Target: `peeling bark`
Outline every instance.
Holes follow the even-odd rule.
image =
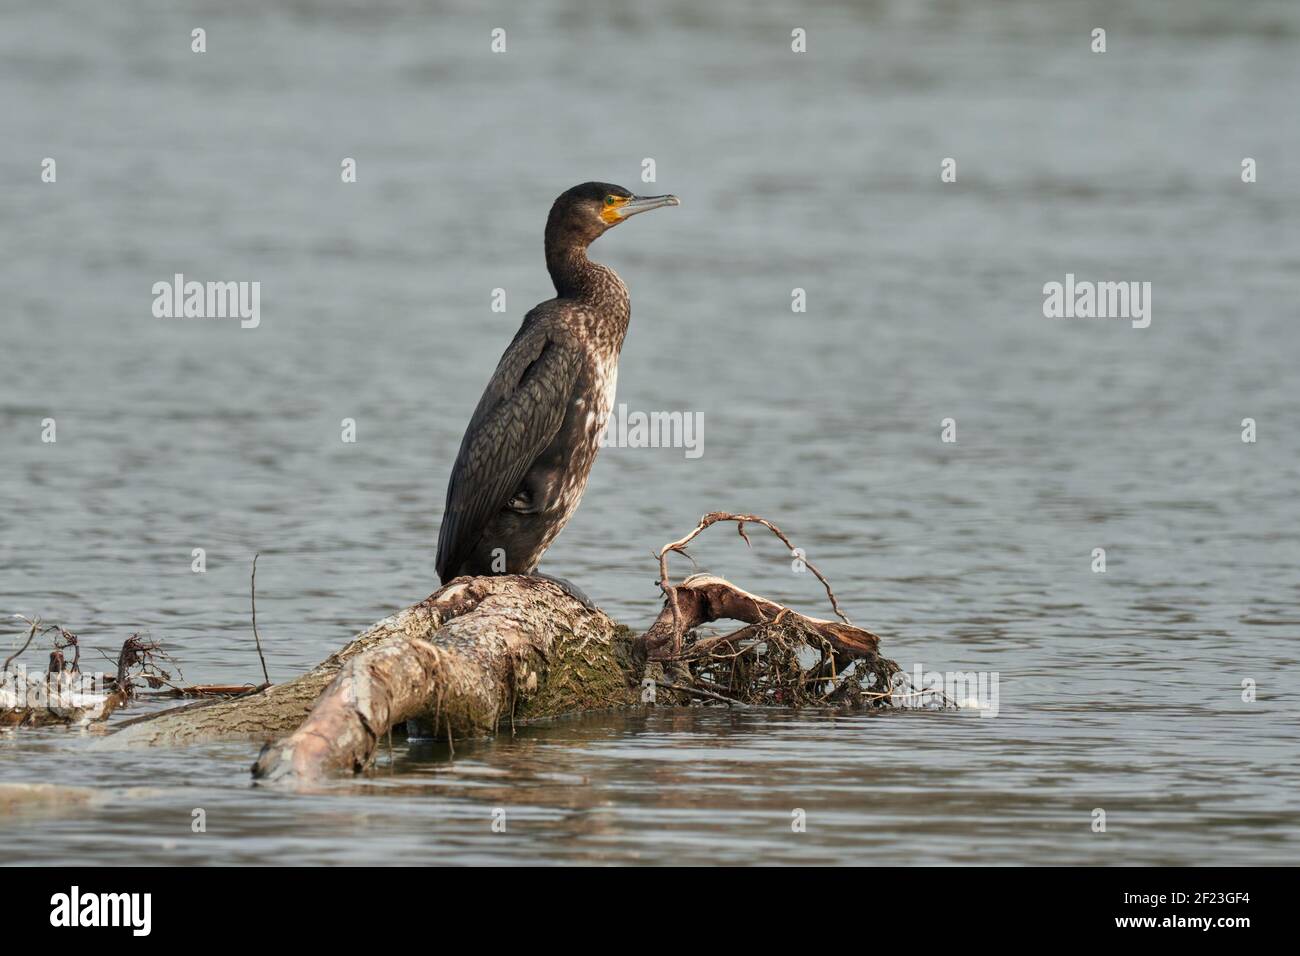
[[[324,715],[332,713],[325,703],[343,695],[362,704],[355,721],[371,729],[354,739],[377,738],[407,718],[436,719],[441,733],[450,721],[455,736],[492,731],[503,716],[527,719],[622,705],[631,701],[627,673],[631,671],[632,632],[612,622],[603,612],[587,609],[552,583],[535,578],[501,576],[456,579],[424,600],[376,623],[307,673],[290,681],[232,699],[200,701],[127,721],[100,742],[99,746],[180,745],[213,740],[265,741],[294,733],[321,700]],[[440,693],[442,703],[422,710],[394,693],[398,689],[433,701]],[[442,682],[417,691],[415,681],[432,677]],[[363,746],[357,759],[364,763],[372,752]],[[337,681],[340,693],[321,695]],[[331,756],[342,767],[353,757]],[[410,666],[400,659],[410,650]],[[365,674],[364,689],[357,679]]]
[[[331,771],[364,769],[370,763],[381,739],[395,725],[413,719],[452,739],[495,732],[502,719],[533,718],[628,705],[636,698],[628,677],[632,670],[632,637],[601,612],[590,610],[548,581],[518,576],[458,578],[423,603],[441,623],[435,634],[397,634],[349,659],[300,726],[285,739],[265,747],[252,768],[255,778],[309,780]]]

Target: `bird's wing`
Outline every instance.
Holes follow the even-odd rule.
[[[456,575],[480,539],[492,517],[509,502],[532,464],[560,429],[572,398],[580,364],[580,353],[569,344],[555,339],[546,328],[526,321],[503,356],[478,405],[465,434],[451,474],[439,536],[437,570],[443,583]]]

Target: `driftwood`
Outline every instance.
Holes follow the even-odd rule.
[[[697,574],[675,585],[668,576],[668,559],[714,523],[732,522],[746,542],[745,524],[765,526],[793,552],[793,544],[775,525],[755,515],[707,514],[690,534],[666,545],[657,553],[664,604],[656,620],[640,635],[581,603],[548,579],[511,575],[457,578],[422,601],[373,625],[307,673],[284,684],[258,687],[228,699],[208,699],[125,721],[97,746],[178,745],[210,740],[268,741],[253,766],[253,776],[266,781],[306,783],[332,773],[365,770],[394,728],[413,727],[420,734],[448,740],[490,734],[517,722],[648,703],[671,704],[880,706],[891,703],[897,665],[879,655],[879,637],[850,623],[824,576],[810,564],[805,567],[823,584],[839,621],[810,617],[748,592],[715,575]],[[704,633],[704,626],[723,619],[741,623],[739,630],[719,635]]]
[[[589,610],[554,584],[538,578],[501,576],[457,579],[420,602],[376,623],[305,675],[231,700],[203,701],[127,721],[100,746],[184,744],[216,739],[262,741],[295,732],[320,699],[320,711],[329,714],[327,689],[356,688],[364,705],[378,707],[391,700],[383,727],[374,713],[360,710],[359,718],[375,729],[375,741],[394,724],[420,713],[408,713],[407,697],[394,696],[400,685],[381,686],[382,682],[411,679],[396,649],[411,649],[411,665],[425,665],[432,656],[442,659],[446,689],[432,685],[422,690],[432,701],[441,692],[444,704],[423,716],[436,717],[443,732],[450,721],[454,737],[494,730],[502,716],[540,717],[628,703],[622,666],[631,651],[630,633],[600,612]],[[432,642],[439,652],[433,656],[421,645]],[[339,757],[337,766],[350,766],[349,759]]]
[[[64,627],[17,615],[27,626],[27,635],[21,647],[0,664],[0,728],[23,728],[57,726],[95,726],[135,698],[203,698],[239,696],[269,686],[269,681],[257,688],[247,685],[181,685],[173,682],[171,674],[159,665],[174,660],[160,642],[133,632],[123,643],[116,658],[98,651],[113,667],[112,675],[82,673],[80,637]],[[35,637],[54,634],[46,672],[30,674],[21,666],[11,669],[11,664],[31,646]],[[151,689],[142,692],[141,684]],[[261,658],[260,638],[257,650]]]
[[[46,625],[38,618],[19,617],[28,626],[26,638],[21,647],[0,664],[0,727],[17,728],[56,726],[84,726],[105,720],[132,697],[132,678],[149,670],[152,664],[151,648],[138,641],[138,635],[132,635],[123,646],[117,667],[117,676],[105,683],[81,672],[79,637],[58,624]],[[47,671],[29,675],[22,666],[11,670],[11,664],[31,646],[35,637],[54,634]]]
[[[853,625],[806,616],[746,591],[715,575],[695,575],[673,588],[657,620],[640,639],[647,659],[686,667],[693,688],[709,690],[714,699],[736,704],[794,706],[823,704],[860,706],[891,699],[897,664],[879,655],[879,637]],[[748,622],[749,626],[721,636],[698,636],[686,644],[689,635],[702,625],[725,619]],[[807,650],[818,654],[817,663],[809,667],[802,657]]]
[[[707,514],[692,534],[669,544],[658,554],[666,605],[649,631],[634,637],[597,610],[587,609],[551,582],[514,576],[457,579],[424,602],[438,622],[427,635],[404,634],[385,641],[352,658],[322,695],[303,724],[286,738],[265,747],[252,768],[256,778],[307,782],[332,771],[366,769],[384,736],[396,725],[415,719],[448,739],[496,731],[503,717],[538,717],[632,704],[648,681],[657,702],[660,687],[669,694],[668,702],[694,697],[730,704],[878,703],[889,699],[897,665],[878,655],[878,636],[849,624],[824,577],[815,568],[842,623],[808,617],[743,590],[717,576],[698,575],[672,586],[667,576],[667,557],[717,521],[735,521],[743,538],[745,522],[763,524],[789,547],[789,540],[773,524],[752,515]],[[699,626],[722,618],[745,622],[748,626],[725,636],[686,641]],[[809,667],[799,658],[805,650],[821,656]]]
[[[598,610],[590,610],[550,581],[520,576],[457,578],[416,607],[427,607],[431,626],[419,635],[404,633],[380,642],[348,661],[300,727],[284,739],[265,748],[252,769],[256,777],[310,779],[331,770],[360,770],[368,766],[380,742],[393,727],[410,720],[449,740],[495,732],[503,722],[630,705],[635,700],[633,646],[630,634]]]
[[[99,691],[87,686],[78,676],[61,674],[30,676],[20,673],[8,673],[0,687],[0,728],[25,728],[55,726],[88,726],[106,720],[111,714],[126,703],[128,695],[120,691]]]

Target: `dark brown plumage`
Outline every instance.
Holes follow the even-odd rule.
[[[631,318],[628,291],[614,270],[587,259],[589,243],[632,214],[677,203],[676,196],[636,197],[620,186],[588,182],[567,191],[554,202],[545,231],[546,262],[558,295],[530,310],[502,358],[471,419],[451,474],[439,538],[437,569],[443,583],[463,574],[534,573],[542,555],[578,507],[613,403],[619,353]]]

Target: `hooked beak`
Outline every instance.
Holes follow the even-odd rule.
[[[634,196],[616,209],[620,220],[625,219],[640,213],[666,206],[676,206],[680,204],[678,198],[673,195],[663,195],[647,197]]]

